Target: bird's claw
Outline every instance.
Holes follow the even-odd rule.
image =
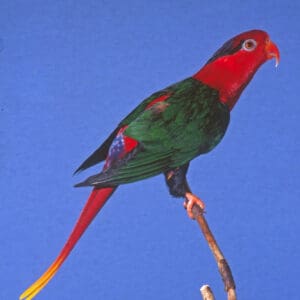
[[[184,206],[187,211],[188,216],[192,219],[195,219],[194,212],[193,214],[193,209],[194,205],[196,205],[201,209],[201,213],[205,212],[205,203],[199,198],[195,195],[191,193],[186,193],[185,196],[186,200],[184,202]]]

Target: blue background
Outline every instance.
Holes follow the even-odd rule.
[[[230,127],[223,141],[214,151],[193,161],[188,176],[193,191],[203,198],[207,207],[207,218],[232,268],[240,299],[297,299],[299,292],[300,261],[299,220],[299,116],[300,112],[299,95],[299,26],[299,1],[145,1],[19,1],[13,0],[0,3],[0,33],[2,50],[0,54],[0,158],[1,162],[0,257],[0,299],[14,299],[45,270],[58,253],[70,232],[89,193],[89,189],[74,189],[72,185],[99,170],[99,166],[76,177],[72,177],[72,172],[106,137],[118,122],[142,100],[153,92],[195,73],[225,41],[240,32],[255,28],[265,29],[281,50],[281,64],[275,69],[275,61],[267,62],[259,71],[233,110]],[[225,299],[223,288],[214,260],[195,222],[188,219],[180,201],[169,196],[163,176],[120,187],[95,220],[54,279],[39,295],[37,299],[200,299],[199,287],[207,282],[213,288],[217,299]]]

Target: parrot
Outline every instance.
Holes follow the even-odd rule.
[[[75,185],[75,187],[91,186],[92,191],[68,239],[58,256],[41,277],[22,293],[19,299],[32,300],[47,284],[57,272],[93,219],[118,187],[120,185],[137,181],[161,174],[164,175],[166,184],[172,196],[185,199],[184,203],[188,216],[193,219],[193,206],[197,205],[204,210],[205,204],[201,198],[192,193],[186,178],[190,162],[196,157],[209,152],[222,140],[230,121],[230,113],[245,88],[251,80],[260,66],[269,60],[274,58],[278,66],[280,58],[279,48],[271,40],[267,32],[257,29],[241,33],[230,39],[221,46],[204,65],[201,69],[192,76],[180,81],[154,93],[144,100],[130,113],[121,121],[99,148],[94,151],[77,169],[74,173],[78,173],[101,162],[104,164],[101,172]]]

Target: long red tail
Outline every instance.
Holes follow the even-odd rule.
[[[20,297],[20,300],[24,299],[29,300],[35,297],[47,284],[56,273],[59,269],[74,247],[77,242],[99,211],[101,209],[112,194],[116,188],[108,187],[106,188],[94,189],[91,194],[84,207],[77,222],[66,243],[58,256],[48,269],[44,272],[42,276],[32,284],[29,288],[24,291]]]

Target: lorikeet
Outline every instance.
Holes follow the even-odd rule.
[[[276,58],[276,66],[279,61],[279,51],[266,32],[259,30],[252,30],[240,34],[226,42],[207,62],[195,75],[159,91],[147,98],[119,123],[117,127],[99,148],[81,164],[75,173],[86,169],[100,162],[105,161],[102,172],[88,178],[75,186],[92,186],[93,190],[69,238],[58,257],[42,276],[21,295],[19,299],[32,299],[49,281],[55,274],[95,216],[119,185],[143,179],[163,173],[171,195],[186,198],[185,204],[189,217],[193,217],[192,208],[195,203],[204,209],[204,203],[190,191],[186,178],[190,161],[199,155],[209,152],[220,142],[225,133],[229,123],[230,113],[242,92],[261,65],[269,59]]]

